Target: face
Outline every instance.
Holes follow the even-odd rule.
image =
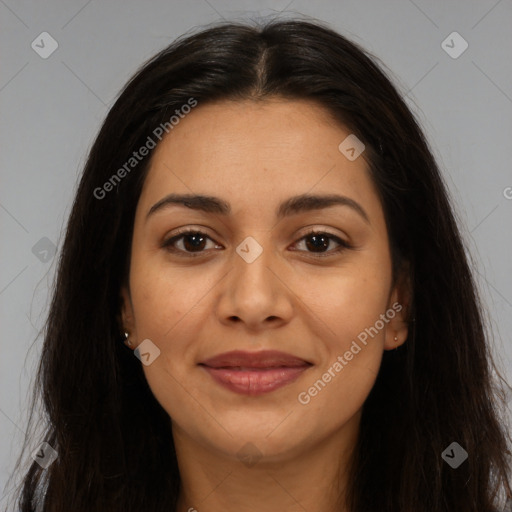
[[[406,341],[404,293],[392,284],[390,247],[382,207],[367,169],[364,152],[352,162],[337,147],[351,133],[332,119],[318,104],[306,101],[274,99],[263,102],[222,102],[195,107],[156,148],[136,210],[128,288],[122,289],[124,325],[136,347],[142,342],[148,364],[142,367],[153,394],[172,419],[173,435],[233,458],[249,441],[270,461],[306,451],[326,439],[355,438],[361,409],[376,379],[383,352]],[[206,210],[167,200],[170,194],[205,195],[221,204],[204,203]],[[232,351],[248,352],[249,359],[223,358],[215,363],[210,358]],[[256,362],[254,355],[263,351],[279,351],[286,356],[273,354]],[[293,201],[302,195],[319,196],[318,201]],[[324,197],[338,195],[339,202],[321,202]]]

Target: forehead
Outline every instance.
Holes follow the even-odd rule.
[[[290,163],[272,169],[278,173],[281,167],[284,171],[292,164],[297,165],[304,157],[325,160],[337,151],[337,140],[347,131],[335,122],[325,109],[313,102],[302,100],[283,100],[274,99],[266,101],[228,101],[199,105],[179,122],[157,148],[152,162],[173,157],[190,163],[197,167],[206,162],[211,166],[218,159],[224,164],[239,165],[246,169],[264,163]],[[247,160],[246,154],[256,158],[251,162]],[[186,154],[192,144],[195,152]]]
[[[190,193],[205,193],[224,198],[234,204],[243,203],[247,210],[256,211],[264,204],[276,203],[289,196],[310,193],[327,193],[338,192],[364,202],[375,200],[376,194],[368,172],[364,153],[354,161],[349,160],[337,149],[351,132],[334,119],[327,110],[314,101],[273,99],[262,101],[225,101],[197,106],[177,124],[155,149],[139,203],[147,209],[164,195],[171,192]]]

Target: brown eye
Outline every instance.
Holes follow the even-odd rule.
[[[304,241],[307,252],[315,254],[321,257],[333,255],[351,247],[347,242],[336,236],[326,232],[314,231],[308,233],[299,240],[299,243]],[[338,247],[331,250],[328,250],[332,241],[338,244]]]
[[[209,236],[202,232],[195,230],[185,230],[179,234],[163,242],[162,247],[167,249],[172,252],[187,256],[200,256],[206,247],[208,240],[213,241]],[[216,248],[220,246],[214,244]],[[177,246],[181,243],[181,247]]]

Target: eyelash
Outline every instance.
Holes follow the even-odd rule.
[[[163,248],[182,257],[190,257],[192,258],[204,256],[205,251],[201,251],[196,253],[187,252],[171,246],[176,242],[189,234],[201,235],[213,241],[207,234],[196,229],[191,228],[187,228],[178,232],[178,234],[164,241],[161,246]],[[311,231],[302,236],[297,242],[299,242],[314,235],[321,235],[333,240],[341,245],[339,247],[326,253],[309,253],[315,257],[323,258],[332,256],[345,250],[353,248],[348,242],[328,232],[316,230],[311,230]],[[297,251],[300,252],[309,252],[307,251]]]

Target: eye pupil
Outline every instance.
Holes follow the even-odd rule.
[[[312,235],[307,238],[306,244],[309,250],[312,246],[313,249],[327,249],[329,244],[329,238],[324,235]],[[309,244],[309,240],[313,240],[313,244]]]
[[[203,236],[199,233],[192,233],[190,234],[186,234],[183,238],[184,242],[184,246],[187,251],[197,249],[202,249],[204,248],[202,244],[204,244],[205,240],[206,237]],[[194,240],[191,244],[189,243],[192,238]]]

